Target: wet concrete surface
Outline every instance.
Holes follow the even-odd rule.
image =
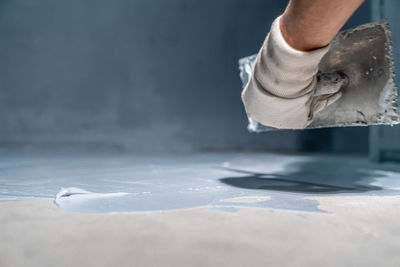
[[[341,156],[305,155],[285,155],[258,153],[198,153],[200,154],[148,155],[137,156],[116,154],[24,155],[0,155],[0,200],[15,200],[45,198],[54,199],[56,204],[62,209],[73,211],[92,213],[135,212],[185,209],[189,208],[206,207],[215,210],[235,212],[238,208],[250,207],[277,210],[286,210],[325,213],[330,212],[321,208],[317,200],[308,198],[312,196],[335,195],[364,196],[400,196],[400,167],[395,164],[373,164],[365,158]]]

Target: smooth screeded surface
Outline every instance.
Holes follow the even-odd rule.
[[[51,200],[43,200],[0,202],[0,266],[60,266],[191,266],[362,266],[398,266],[399,261],[400,235],[399,225],[400,215],[400,196],[347,196],[331,195],[308,197],[308,199],[320,203],[320,208],[330,213],[322,213],[244,208],[237,212],[219,211],[202,208],[163,212],[119,214],[108,215],[74,213],[61,210],[54,206]]]
[[[344,157],[302,156],[265,154],[223,153],[150,156],[74,154],[66,155],[34,154],[22,156],[10,153],[0,155],[0,189],[2,200],[0,204],[0,266],[236,266],[398,266],[400,242],[400,168],[396,165],[375,165],[362,158]],[[55,205],[53,200],[60,187],[77,187],[81,189],[60,202],[61,209]],[[132,213],[90,214],[81,212],[107,212],[111,211],[136,211]],[[98,194],[82,194],[84,189]]]
[[[256,207],[267,209],[279,209],[314,212],[328,212],[321,209],[318,202],[307,197],[315,195],[322,195],[393,196],[400,195],[396,188],[400,188],[400,169],[395,165],[375,165],[362,158],[346,157],[300,156],[257,153],[200,153],[175,155],[171,154],[139,156],[116,154],[96,155],[92,154],[80,155],[76,154],[64,155],[41,155],[13,156],[8,154],[1,157],[0,198],[6,200],[41,198],[52,198],[63,209],[88,213],[131,212],[169,210],[202,207],[206,206],[223,208]],[[260,198],[260,201],[229,201],[238,198]]]

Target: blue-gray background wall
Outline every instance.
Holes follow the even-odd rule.
[[[329,129],[305,131],[284,131],[259,135],[249,134],[246,129],[247,122],[240,99],[241,84],[238,76],[237,59],[257,52],[274,18],[283,11],[287,1],[245,0],[113,0],[38,0],[34,1],[18,0],[2,0],[0,7],[0,148],[47,148],[51,147],[80,148],[111,148],[121,150],[146,151],[229,150],[314,151],[346,153],[367,153],[368,128]],[[349,27],[370,21],[370,4],[368,0],[345,27]]]

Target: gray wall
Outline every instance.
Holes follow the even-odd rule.
[[[0,148],[17,147],[102,147],[140,151],[163,150],[233,150],[237,149],[295,151],[366,152],[367,128],[347,129],[331,129],[295,132],[277,132],[260,135],[249,134],[246,129],[247,122],[240,99],[240,81],[238,77],[237,59],[256,52],[261,44],[273,19],[285,8],[286,0],[275,1],[257,0],[131,0],[71,0],[67,1],[55,0],[2,0],[0,4],[0,123]],[[367,1],[347,25],[352,26],[370,21],[370,9]]]

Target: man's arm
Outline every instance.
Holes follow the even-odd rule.
[[[248,117],[264,125],[282,129],[303,129],[312,123],[314,115],[336,101],[341,97],[341,84],[335,84],[335,91],[329,92],[318,92],[325,97],[316,96],[318,64],[329,49],[328,45],[343,25],[364,0],[291,0],[283,15],[275,19],[255,61],[251,78],[242,93],[242,98]]]
[[[327,46],[338,32],[357,9],[365,0],[291,0],[281,18],[280,23],[282,34],[289,45],[298,50],[304,51],[308,51]]]

